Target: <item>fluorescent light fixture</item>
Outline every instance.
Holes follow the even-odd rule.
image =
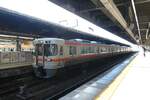
[[[6,35],[0,34],[0,37],[12,38],[16,38],[16,36],[10,35]]]
[[[62,25],[66,27],[72,28],[80,31],[85,32],[89,34],[104,38],[114,41],[116,41],[125,44],[129,45],[133,45],[132,43],[127,41],[128,40],[123,39],[118,36],[111,33],[101,28],[86,20],[76,15],[53,3],[47,0],[0,0],[0,7],[15,11],[19,13],[23,14],[37,18],[44,20],[48,22],[52,22],[53,23]]]

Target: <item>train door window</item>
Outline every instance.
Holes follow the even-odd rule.
[[[45,56],[49,56],[49,50],[50,44],[45,44],[44,47],[44,54]]]
[[[60,46],[60,55],[63,55],[63,48],[64,47]]]

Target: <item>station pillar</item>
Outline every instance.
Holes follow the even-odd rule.
[[[21,51],[21,39],[20,41],[19,37],[17,37],[16,42],[16,51]]]

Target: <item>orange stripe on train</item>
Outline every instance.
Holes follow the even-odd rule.
[[[60,58],[51,58],[46,61],[49,61],[58,62],[63,61],[67,61],[71,59],[75,59],[86,58],[91,58],[96,57],[96,54],[92,54],[94,55],[84,55],[76,57],[71,58],[73,57]]]

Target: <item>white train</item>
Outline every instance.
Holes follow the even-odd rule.
[[[131,51],[130,47],[115,45],[109,45],[98,43],[99,42],[85,40],[79,39],[66,40],[57,38],[42,38],[34,40],[35,50],[34,61],[33,66],[36,76],[40,77],[47,78],[54,76],[58,70],[61,70],[62,68],[71,67],[71,65],[88,62],[88,61],[101,58],[103,57],[110,56],[117,54],[130,52]]]

